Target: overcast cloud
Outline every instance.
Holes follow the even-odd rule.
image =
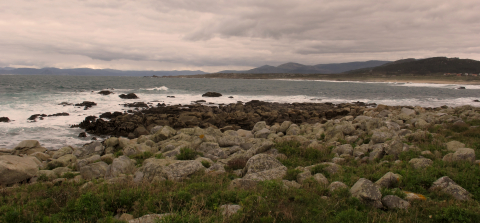
[[[413,57],[418,58],[437,56],[459,57],[480,60],[480,4],[475,0],[414,0],[361,0],[242,0],[138,0],[16,0],[12,1],[0,1],[0,67],[48,67],[71,68],[83,67],[131,70],[199,70],[214,72],[226,69],[248,69],[266,64],[277,65],[288,62],[295,62],[311,65],[325,63],[377,60],[394,60]]]

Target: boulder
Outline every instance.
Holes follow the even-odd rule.
[[[39,170],[37,176],[40,177],[46,177],[48,181],[54,180],[54,179],[58,178],[57,174],[55,174],[55,172],[51,170]]]
[[[168,126],[165,126],[158,131],[154,134],[154,140],[155,142],[159,142],[163,140],[165,140],[175,135],[176,133],[176,131],[172,128]]]
[[[288,136],[292,135],[296,135],[300,134],[300,127],[299,129],[298,125],[294,124],[291,124],[286,131],[286,135]]]
[[[473,149],[467,148],[458,148],[455,153],[453,153],[452,157],[452,161],[457,162],[468,162],[473,164],[475,161],[475,152]]]
[[[319,183],[320,184],[324,186],[327,186],[329,183],[328,179],[322,174],[320,173],[316,173],[318,174],[313,175],[313,179]]]
[[[381,201],[382,195],[380,191],[378,186],[373,183],[369,180],[364,178],[361,178],[354,184],[350,190],[350,192],[352,196],[357,198],[363,202],[368,205],[370,205],[376,208],[382,208],[383,206]]]
[[[96,141],[85,145],[81,148],[76,149],[73,153],[76,157],[80,159],[84,159],[89,157],[93,155],[103,155],[104,151],[104,146],[99,142]]]
[[[108,166],[108,164],[104,162],[100,161],[100,162],[93,163],[88,165],[81,168],[80,169],[80,173],[83,178],[83,179],[88,180],[99,178],[103,178],[105,176]]]
[[[84,166],[89,165],[87,164],[93,163],[97,161],[100,161],[101,159],[100,155],[94,155],[85,159],[77,160],[77,169],[79,169]]]
[[[69,154],[72,154],[74,150],[73,149],[72,147],[68,146],[66,147],[64,147],[54,152],[52,156],[53,159],[57,159],[62,156]]]
[[[53,160],[48,163],[49,166],[60,167],[73,167],[75,166],[77,162],[77,158],[75,155],[71,154],[68,154]]]
[[[390,188],[395,186],[398,185],[399,182],[401,178],[401,175],[392,173],[393,172],[388,172],[378,180],[374,183],[377,185],[383,188]]]
[[[311,173],[308,169],[298,174],[297,175],[297,179],[296,179],[298,183],[302,184],[305,180],[311,177],[312,177],[312,174]]]
[[[392,138],[393,136],[393,134],[388,132],[385,132],[375,131],[371,138],[371,141],[373,144],[386,142],[387,140]]]
[[[388,195],[384,197],[383,197],[381,201],[384,206],[388,208],[387,209],[391,210],[394,209],[407,209],[410,207],[410,203],[409,202],[398,197],[394,195]]]
[[[222,94],[215,92],[207,92],[203,94],[202,97],[221,97],[222,95]]]
[[[107,141],[106,139],[104,143],[105,147],[114,147],[118,145],[119,143],[119,139],[116,137],[111,137],[107,139]]]
[[[451,141],[447,143],[446,144],[447,150],[450,151],[455,151],[460,148],[465,148],[465,144],[462,143],[457,141]]]
[[[336,181],[334,182],[333,182],[328,186],[328,190],[330,190],[332,192],[336,191],[336,190],[348,188],[348,186],[342,182]]]
[[[285,189],[294,188],[300,188],[302,185],[294,181],[282,180],[283,186]]]
[[[30,155],[35,157],[41,161],[46,161],[51,158],[48,154],[40,152],[36,152],[31,154]]]
[[[193,174],[200,171],[204,171],[205,167],[202,165],[200,161],[196,160],[189,160],[187,161],[183,161],[165,166],[163,169],[163,173],[165,178],[169,180],[175,181],[179,181],[184,179]]]
[[[403,146],[404,146],[403,142],[399,140],[392,140],[388,142],[387,142],[384,150],[387,155],[391,155],[395,158],[399,158],[398,157],[403,150]]]
[[[125,99],[138,99],[138,96],[136,94],[132,93],[127,93],[129,94],[123,94],[119,95],[120,98]]]
[[[409,161],[409,163],[416,169],[422,169],[432,165],[433,163],[433,161],[429,159],[425,158],[414,158]]]
[[[353,155],[353,147],[349,144],[346,144],[338,146],[332,150],[332,153],[335,153],[339,155],[339,156],[344,154]]]
[[[253,135],[254,134],[258,131],[263,130],[261,129],[266,129],[267,127],[266,122],[264,121],[260,121],[262,122],[257,122],[254,126],[252,130]]]
[[[38,171],[38,165],[35,161],[31,159],[26,157],[22,157],[11,155],[0,156],[0,185],[9,185],[25,181],[37,175]]]
[[[273,157],[269,155],[265,154],[259,154],[250,158],[247,162],[242,172],[243,175],[251,174],[273,169],[280,167],[284,167],[282,163]]]
[[[265,138],[265,139],[270,135],[271,131],[269,129],[265,128],[264,128],[260,130],[256,132],[255,132],[254,136],[256,137],[254,138]]]
[[[290,121],[284,121],[280,126],[277,131],[277,132],[281,132],[286,133],[287,130],[290,126],[291,124],[292,126],[292,122]]]
[[[121,174],[133,174],[135,171],[135,163],[129,158],[125,156],[121,156],[113,160],[112,164],[108,166],[107,170],[105,174],[105,178],[109,179],[110,178],[118,177]]]
[[[465,200],[470,200],[472,196],[469,192],[459,185],[457,184],[447,176],[445,176],[440,178],[432,184],[430,190],[438,190],[442,192],[450,195],[455,198],[455,199],[464,201]]]
[[[245,179],[259,181],[271,180],[282,179],[287,173],[287,167],[283,166],[282,166],[275,168],[259,172],[247,174],[242,178]]]
[[[29,155],[34,153],[37,152],[45,152],[47,149],[40,146],[40,143],[36,140],[25,140],[21,142],[13,149],[15,150],[14,153],[16,155],[21,154],[25,154]]]

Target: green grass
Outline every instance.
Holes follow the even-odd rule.
[[[129,158],[136,160],[136,164],[137,166],[141,166],[143,164],[144,160],[145,160],[152,157],[154,155],[150,152],[145,152],[141,153],[129,156]]]
[[[181,148],[180,151],[180,153],[176,156],[177,160],[194,160],[196,156],[202,154],[194,150],[189,148]]]
[[[285,142],[278,143],[274,146],[279,152],[285,154],[288,158],[280,160],[282,164],[288,167],[308,166],[316,164],[323,162],[329,162],[333,158],[333,154],[331,154],[331,149],[327,148],[319,148],[321,149],[313,148],[303,148],[298,141],[289,141]]]

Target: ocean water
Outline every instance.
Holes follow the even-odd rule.
[[[189,104],[197,100],[205,100],[214,104],[225,103],[247,102],[253,100],[288,103],[299,102],[326,102],[339,103],[360,101],[364,102],[391,105],[405,105],[429,107],[470,105],[480,106],[472,100],[480,99],[480,85],[462,85],[467,89],[463,90],[457,89],[460,85],[436,84],[354,82],[319,81],[280,80],[243,80],[221,79],[157,78],[127,77],[100,77],[82,76],[0,75],[0,117],[8,117],[13,121],[6,123],[0,121],[0,148],[14,148],[20,141],[28,139],[38,140],[45,147],[51,149],[58,149],[65,145],[80,146],[90,141],[92,137],[82,138],[77,137],[82,130],[77,128],[70,128],[70,124],[79,124],[86,116],[93,115],[98,116],[105,112],[123,111],[130,109],[124,107],[123,103],[142,102],[164,103],[168,105],[183,104]],[[54,114],[66,111],[70,116],[47,117],[33,122],[27,120],[32,114]],[[92,101],[98,104],[87,110],[82,107],[58,105],[63,102],[76,104],[85,101]],[[224,96],[217,98],[202,98],[202,94],[209,91],[219,92]],[[134,93],[140,98],[127,100],[117,97],[123,93]],[[111,90],[115,93],[107,96],[98,94],[98,90]],[[166,96],[176,96],[171,98]]]

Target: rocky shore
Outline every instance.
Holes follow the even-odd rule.
[[[477,135],[477,126],[472,124],[480,120],[480,109],[471,106],[430,108],[412,107],[373,106],[360,103],[345,104],[315,103],[282,104],[253,101],[244,104],[240,103],[216,107],[198,105],[159,107],[151,108],[128,114],[109,115],[109,121],[92,117],[86,118],[79,126],[92,134],[113,136],[102,142],[95,141],[78,148],[67,146],[50,152],[34,140],[23,141],[13,150],[0,149],[0,183],[2,192],[7,195],[23,184],[44,184],[53,185],[78,184],[80,190],[86,191],[98,184],[114,185],[119,184],[145,185],[166,182],[184,182],[199,174],[211,177],[230,176],[225,191],[254,191],[265,186],[264,182],[277,182],[282,187],[277,190],[305,190],[313,184],[323,189],[318,199],[327,201],[335,198],[337,191],[347,191],[348,197],[354,198],[367,208],[378,209],[384,212],[411,209],[439,194],[446,196],[448,202],[476,202],[480,195],[478,187],[464,181],[456,182],[454,176],[440,175],[449,171],[434,172],[440,167],[450,171],[454,168],[479,168],[478,148],[466,147],[474,145],[471,141],[463,142],[449,138],[448,134],[469,131]],[[248,213],[248,201],[239,203],[220,203],[218,209],[224,219]],[[119,211],[115,213],[117,219],[133,222],[150,222],[180,213],[153,213],[142,217]],[[428,176],[428,182],[417,182],[407,170],[420,173]],[[358,172],[354,169],[372,168],[376,171]],[[450,129],[453,133],[444,133],[441,129]],[[296,198],[287,198],[293,203]]]

